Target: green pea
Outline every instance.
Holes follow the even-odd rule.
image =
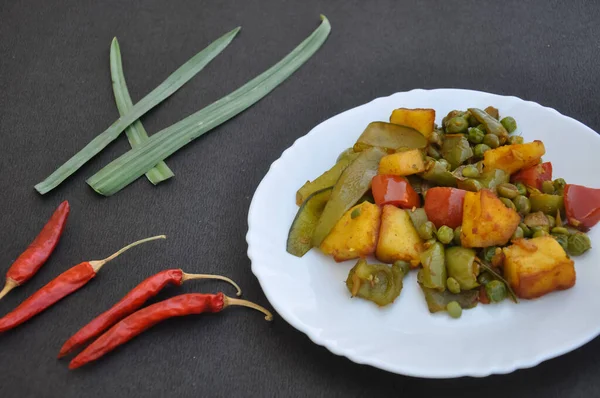
[[[451,301],[451,302],[447,304],[446,309],[449,315],[453,318],[460,318],[462,314],[462,309],[460,305],[457,301]]]
[[[522,223],[520,223],[519,226],[523,231],[524,235],[524,237],[528,238],[532,237],[533,232],[531,230],[526,224]]]
[[[524,237],[524,232],[522,228],[518,226],[512,236],[511,239],[519,239]]]
[[[433,238],[426,240],[426,242],[424,244],[424,248],[427,249],[437,243],[437,240],[434,236]]]
[[[549,229],[553,229],[556,225],[556,220],[554,216],[546,215],[547,218],[549,223]]]
[[[557,194],[562,195],[563,192],[566,184],[566,181],[562,178],[558,178],[553,181],[553,185],[555,190],[557,193]]]
[[[502,124],[509,134],[514,132],[517,128],[517,124],[515,119],[509,116],[503,118],[500,122]]]
[[[457,226],[459,227],[455,228],[453,233],[454,235],[453,240],[455,245],[459,245],[461,244],[461,240],[460,236],[462,231],[462,226]]]
[[[499,302],[503,300],[507,297],[507,290],[506,285],[502,282],[498,280],[489,281],[485,286],[486,293],[491,302],[495,302],[495,303]]]
[[[589,238],[585,233],[578,232],[569,236],[568,241],[568,251],[570,255],[577,256],[582,254],[591,248],[591,242]]]
[[[355,208],[351,213],[351,219],[354,219],[360,216],[361,214],[361,208],[359,207],[360,208]]]
[[[522,195],[519,195],[513,199],[513,202],[518,213],[524,216],[530,213],[531,209],[531,205],[530,201],[526,196]]]
[[[471,164],[464,167],[462,171],[462,175],[465,177],[470,178],[476,178],[480,176],[480,172],[476,166]]]
[[[522,136],[510,136],[508,139],[508,144],[510,145],[514,145],[523,144],[524,142],[524,140]]]
[[[516,207],[514,203],[509,199],[507,198],[502,197],[498,199],[503,202],[502,203],[508,208],[510,208],[516,211]]]
[[[452,134],[462,133],[466,133],[469,126],[469,123],[465,117],[461,116],[456,116],[447,121],[445,126],[446,128],[446,132]]]
[[[493,134],[486,134],[483,139],[482,143],[493,149],[497,148],[500,144],[499,138],[497,135]]]
[[[427,155],[437,160],[441,158],[441,154],[440,153],[437,149],[430,145],[427,150]]]
[[[554,194],[555,189],[552,181],[544,181],[542,184],[542,192],[546,194]]]
[[[483,189],[483,185],[478,180],[474,179],[467,179],[463,181],[463,184],[462,189],[473,192],[477,192],[482,189]]]
[[[438,160],[437,161],[437,162],[443,165],[446,169],[448,171],[450,170],[451,166],[447,160],[442,158]]]
[[[569,232],[567,228],[561,227],[553,227],[551,231],[553,235],[554,234],[558,234],[569,235]]]
[[[473,149],[473,153],[475,157],[480,158],[482,158],[485,152],[491,149],[488,145],[484,144],[477,144]]]
[[[568,249],[568,245],[569,235],[561,234],[556,234],[558,235],[553,235],[553,236],[555,239],[567,253]]]
[[[469,142],[473,144],[477,144],[482,143],[485,135],[485,133],[479,129],[475,127],[471,128],[469,128],[468,131],[467,137]]]
[[[496,187],[498,195],[505,198],[512,199],[516,198],[519,194],[519,192],[516,186],[512,184],[508,183],[504,183],[500,184]]]
[[[444,244],[448,244],[452,241],[454,237],[454,233],[453,229],[445,225],[442,225],[438,230],[436,234],[439,241]]]
[[[532,238],[543,237],[541,236],[546,236],[550,235],[546,231],[542,229],[538,229],[533,233]],[[534,228],[536,228],[535,226]]]
[[[484,248],[482,253],[483,257],[487,262],[491,262],[496,252],[497,247],[495,246],[492,246]]]
[[[484,132],[484,134],[486,133],[486,129],[484,125],[482,124],[480,124],[476,126],[476,128],[483,132]]]
[[[516,182],[515,185],[517,188],[520,196],[521,195],[527,195],[527,189],[525,185],[521,182]]]
[[[486,271],[481,273],[480,273],[477,278],[477,280],[480,284],[485,285],[491,281],[495,280],[492,274]]]
[[[446,285],[448,289],[451,293],[457,294],[460,293],[461,289],[460,290],[460,285],[457,280],[452,277],[448,277],[450,278],[447,278]]]
[[[419,227],[418,232],[420,236],[423,240],[427,240],[432,239],[436,231],[435,230],[435,225],[430,221],[428,221],[424,223]]]

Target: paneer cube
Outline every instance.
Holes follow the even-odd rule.
[[[428,139],[434,130],[435,113],[435,109],[416,109],[398,108],[393,111],[390,117],[390,122],[396,124],[413,128],[418,131]]]
[[[413,224],[407,210],[400,209],[392,205],[384,205],[382,213],[381,227],[379,233],[379,239],[377,244],[376,255],[377,259],[385,263],[392,263],[398,260],[410,262],[413,268],[417,267],[420,263],[420,254],[422,250],[423,242]]]
[[[413,149],[407,151],[394,153],[383,157],[380,161],[378,170],[378,174],[387,175],[406,176],[418,173],[425,170],[425,164],[422,152],[418,149]]]

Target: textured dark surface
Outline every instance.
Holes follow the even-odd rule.
[[[292,142],[328,117],[377,97],[414,88],[459,87],[513,95],[548,105],[599,130],[600,5],[582,1],[460,1],[340,1],[332,2],[306,1],[21,1],[1,0],[0,9],[0,203],[4,209],[0,216],[0,269],[4,270],[32,239],[60,200],[69,199],[73,208],[66,232],[55,254],[35,278],[0,302],[0,314],[7,312],[50,279],[81,260],[102,258],[129,241],[159,233],[168,234],[169,240],[146,244],[107,265],[90,285],[18,329],[0,336],[0,396],[114,397],[129,396],[395,396],[457,394],[466,397],[588,397],[600,395],[600,340],[595,340],[580,349],[531,369],[484,379],[424,380],[394,375],[336,357],[278,318],[270,325],[259,314],[238,308],[219,315],[176,320],[158,326],[93,365],[72,373],[55,357],[63,341],[98,313],[108,308],[141,280],[165,267],[180,267],[191,272],[219,272],[238,280],[248,299],[268,304],[251,270],[246,254],[247,211],[253,192],[270,165]],[[36,194],[32,187],[117,118],[109,77],[109,44],[114,35],[120,39],[125,71],[134,103],[187,59],[223,33],[239,25],[244,28],[229,48],[175,95],[143,118],[147,131],[155,132],[230,92],[280,59],[317,26],[320,12],[329,16],[333,29],[330,38],[312,60],[256,106],[167,159],[177,178],[155,188],[143,178],[112,198],[98,197],[83,180],[129,147],[124,136],[45,198]],[[170,288],[161,298],[179,291],[233,290],[222,283],[194,282],[178,290]],[[486,349],[493,355],[493,343],[474,332],[474,349]]]

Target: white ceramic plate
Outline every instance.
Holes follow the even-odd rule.
[[[517,98],[459,89],[436,89],[405,92],[378,99],[330,118],[299,139],[275,161],[257,189],[250,207],[247,239],[252,268],[271,304],[282,317],[316,343],[361,364],[367,364],[392,372],[419,377],[444,378],[467,376],[483,376],[530,367],[579,347],[600,334],[600,244],[599,227],[589,235],[597,247],[575,259],[577,282],[574,288],[515,305],[508,300],[496,305],[481,306],[465,311],[459,320],[451,319],[446,313],[430,314],[413,272],[405,279],[403,292],[394,304],[382,309],[367,301],[350,298],[344,282],[355,261],[337,263],[314,248],[301,259],[286,253],[286,237],[296,212],[295,191],[307,180],[312,180],[333,165],[339,153],[352,145],[370,121],[388,121],[392,110],[399,107],[436,109],[436,122],[451,110],[492,105],[498,108],[501,114],[514,116],[526,141],[542,139],[546,148],[544,160],[553,162],[554,178],[563,177],[567,182],[600,188],[600,174],[595,166],[600,152],[600,136],[583,124],[552,109]],[[483,340],[494,344],[477,344]]]

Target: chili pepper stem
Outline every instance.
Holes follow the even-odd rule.
[[[219,275],[207,274],[190,274],[183,272],[182,283],[188,280],[201,279],[215,279],[225,281],[229,283],[237,289],[237,293],[236,294],[238,297],[242,295],[242,291],[238,284],[231,279],[227,277]]]
[[[6,282],[4,287],[0,292],[0,299],[1,299],[13,289],[19,285],[16,281],[10,278],[6,278]]]
[[[259,305],[249,301],[241,299],[231,298],[227,296],[224,296],[224,304],[223,308],[230,306],[242,306],[254,309],[261,312],[265,315],[265,320],[272,321],[273,317],[272,313],[263,307]]]
[[[89,261],[90,266],[91,265],[95,272],[97,272],[101,269],[103,265],[112,260],[131,248],[140,244],[151,241],[161,239],[166,239],[166,235],[160,235],[154,236],[136,241],[124,247],[103,260],[99,260]]]

